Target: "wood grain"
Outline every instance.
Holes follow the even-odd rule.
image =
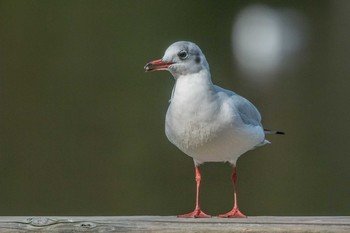
[[[224,219],[220,218],[198,219],[180,219],[173,216],[124,216],[114,217],[110,216],[92,217],[67,217],[62,216],[58,217],[0,217],[0,232],[168,232],[235,232],[264,233],[287,232],[297,233],[316,232],[326,233],[333,232],[350,233],[350,216],[318,217],[279,217],[269,216],[249,217],[246,219]]]

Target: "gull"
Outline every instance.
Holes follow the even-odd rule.
[[[161,70],[169,71],[175,79],[175,83],[172,92],[169,106],[166,114],[165,127],[165,133],[170,142],[180,149],[184,153],[193,158],[195,168],[196,192],[196,203],[194,211],[187,214],[179,215],[177,217],[190,218],[207,218],[211,216],[203,212],[200,206],[200,193],[201,177],[199,166],[206,162],[229,162],[232,166],[232,178],[234,190],[234,205],[231,211],[218,216],[225,218],[245,218],[246,216],[239,210],[237,200],[237,180],[236,163],[238,158],[246,152],[270,142],[265,139],[265,134],[285,134],[281,132],[264,129],[261,122],[261,115],[255,106],[245,98],[232,91],[224,89],[213,84],[208,63],[200,48],[194,42],[178,41],[168,47],[162,59],[152,61],[146,64],[144,68],[146,72]]]

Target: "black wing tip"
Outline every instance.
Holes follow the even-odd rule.
[[[266,129],[264,129],[265,133],[268,134],[274,134],[285,135],[285,132],[281,131],[277,131]]]

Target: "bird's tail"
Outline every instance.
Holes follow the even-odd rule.
[[[285,133],[281,131],[272,130],[266,129],[264,129],[265,134],[277,134],[284,135]]]

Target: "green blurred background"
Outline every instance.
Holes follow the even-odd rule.
[[[211,65],[212,79],[216,84],[235,91],[251,100],[260,109],[265,127],[286,131],[286,136],[269,136],[272,144],[247,153],[238,160],[239,198],[241,210],[248,215],[350,215],[350,157],[348,148],[350,135],[350,91],[350,31],[348,27],[350,20],[350,1],[152,1],[148,0],[134,1],[13,1],[0,1],[0,215],[175,215],[191,211],[194,207],[195,189],[193,161],[165,139],[164,119],[173,84],[172,76],[166,72],[144,73],[143,66],[150,60],[161,58],[166,48],[177,40],[192,40],[201,47]],[[253,74],[241,67],[235,47],[237,33],[235,29],[242,13],[254,6],[276,15],[292,12],[290,39],[297,35],[298,46],[289,50],[282,46],[280,57],[287,56],[278,68],[263,75],[259,71]],[[202,207],[208,213],[213,215],[226,212],[232,208],[231,168],[227,163],[209,163],[202,166]],[[288,22],[281,27],[289,30]],[[258,38],[253,44],[260,45]]]

